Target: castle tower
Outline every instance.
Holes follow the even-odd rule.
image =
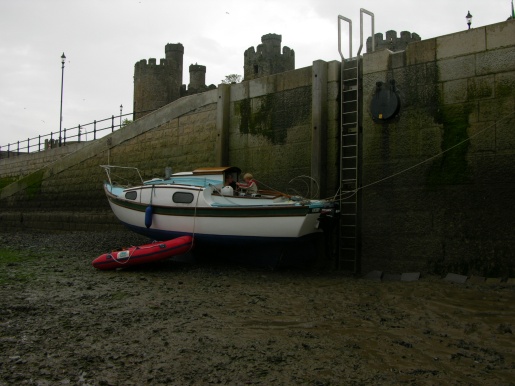
[[[383,33],[377,33],[374,35],[375,45],[375,50],[377,51],[387,49],[393,52],[402,51],[406,50],[407,45],[412,42],[416,42],[421,40],[420,36],[415,33],[411,33],[408,31],[402,31],[399,38],[397,36],[397,32],[393,30],[386,31],[386,39],[383,39]],[[370,36],[367,40],[366,45],[367,53],[372,52],[372,39]]]
[[[205,89],[206,87],[205,83],[206,73],[206,66],[196,64],[192,64],[189,66],[190,82],[188,85],[188,91],[189,93]]]
[[[161,107],[179,98],[182,82],[183,63],[184,47],[179,43],[175,44],[167,44],[165,47],[165,59],[160,59],[159,66],[154,58],[150,58],[147,63],[146,59],[141,60],[135,64],[134,79],[134,105],[133,109],[134,113],[133,119],[135,120],[147,114],[151,111]]]
[[[261,37],[262,44],[258,45],[256,51],[253,46],[246,50],[244,54],[244,80],[248,80],[270,75],[295,69],[295,52],[288,47],[284,47],[281,55],[281,46],[282,36],[275,34],[268,34]]]
[[[180,90],[182,85],[183,79],[183,64],[184,48],[181,43],[173,44],[168,43],[165,47],[165,52],[167,72],[168,80],[167,84],[168,88],[168,103],[180,98]]]

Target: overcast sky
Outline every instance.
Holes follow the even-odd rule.
[[[243,74],[243,54],[246,49],[261,43],[261,36],[270,33],[282,34],[282,44],[295,50],[295,68],[310,66],[314,60],[339,60],[337,45],[337,16],[342,15],[353,20],[353,56],[358,51],[360,7],[375,14],[375,32],[384,33],[389,30],[416,32],[423,40],[467,29],[465,17],[468,10],[473,15],[472,28],[505,21],[511,13],[511,0],[434,0],[425,2],[418,0],[215,0],[0,0],[0,114],[1,124],[0,145],[4,151],[6,144],[59,131],[61,87],[61,54],[65,54],[63,109],[63,128],[73,127],[119,114],[123,104],[123,114],[132,112],[134,63],[142,59],[165,58],[164,48],[167,43],[182,43],[185,49],[183,83],[189,83],[189,64],[197,63],[207,66],[206,83],[218,85],[228,74]],[[369,16],[364,18],[364,31],[367,38],[371,29]],[[344,25],[343,42],[347,39],[346,33],[348,26]]]

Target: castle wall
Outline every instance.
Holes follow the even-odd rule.
[[[167,44],[165,47],[165,58],[160,60],[159,64],[156,63],[156,59],[152,58],[147,61],[143,59],[135,64],[134,75],[134,96],[133,101],[134,120],[142,117],[152,111],[180,98],[183,75],[183,61],[184,47],[179,43],[177,44]]]
[[[515,154],[515,21],[510,21],[409,44],[405,51],[395,53],[385,50],[365,55],[363,73],[364,104],[363,125],[363,226],[362,230],[364,271],[375,269],[393,272],[423,271],[486,275],[514,273],[513,254],[515,250],[515,239],[510,225],[515,215],[515,179],[513,171]],[[368,111],[377,81],[388,82],[393,78],[396,82],[402,105],[400,117],[392,122],[374,123]]]

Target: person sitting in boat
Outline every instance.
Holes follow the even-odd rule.
[[[228,186],[232,187],[235,192],[238,189],[237,184],[234,180],[232,175],[227,173],[225,181],[225,185],[223,186]]]
[[[245,183],[237,183],[237,186],[242,189],[246,190],[246,193],[251,195],[253,194],[257,194],[258,190],[257,184],[255,180],[253,179],[253,175],[249,173],[246,173],[243,177],[245,181]]]

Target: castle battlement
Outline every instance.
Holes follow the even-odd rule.
[[[261,39],[262,43],[255,48],[250,46],[244,53],[244,80],[248,80],[270,75],[295,69],[295,54],[293,50],[286,46],[281,50],[281,46],[282,36],[277,34],[270,33],[270,34],[263,35]]]
[[[411,33],[408,31],[403,31],[400,33],[400,37],[397,36],[397,32],[393,30],[386,31],[386,38],[383,38],[383,33],[378,33],[374,34],[375,42],[375,51],[387,49],[393,52],[405,50],[408,44],[412,42],[417,42],[422,40],[419,35],[415,33]],[[367,53],[372,52],[372,38],[368,37],[366,44]]]

